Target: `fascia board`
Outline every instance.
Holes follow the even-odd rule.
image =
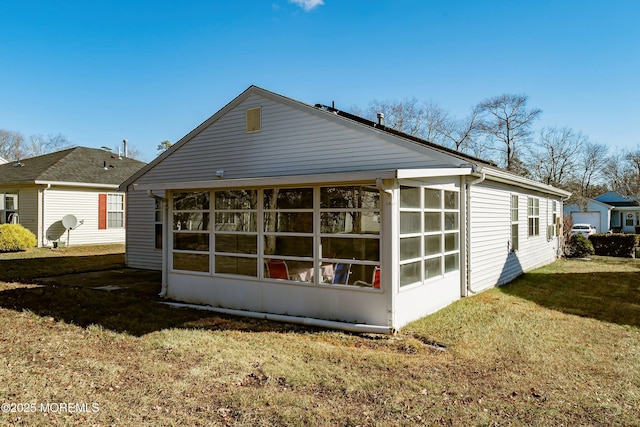
[[[37,180],[32,183],[38,185],[47,185],[59,187],[67,187],[90,188],[105,189],[118,190],[119,186],[116,184],[105,184],[91,183],[75,182],[55,181],[41,180]]]
[[[249,178],[223,179],[199,181],[171,182],[164,182],[137,184],[133,184],[134,191],[160,190],[193,189],[226,188],[242,188],[259,187],[272,185],[277,186],[303,185],[329,183],[352,183],[366,181],[374,181],[378,178],[385,179],[393,179],[397,178],[397,170],[378,170],[374,171],[351,172],[324,174],[278,176]]]
[[[494,181],[508,184],[541,192],[556,195],[563,197],[569,197],[572,193],[555,187],[512,174],[488,167],[484,167],[483,170],[486,173],[487,179]]]

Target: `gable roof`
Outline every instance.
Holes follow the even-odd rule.
[[[77,183],[118,186],[122,182],[143,167],[146,163],[133,159],[125,158],[101,149],[82,147],[76,147],[68,149],[0,165],[0,184],[34,184],[50,182],[65,183]]]
[[[594,198],[594,200],[616,207],[636,207],[640,206],[639,202],[633,198],[625,197],[614,191],[609,191]]]
[[[251,96],[256,95],[314,115],[362,131],[374,133],[379,137],[396,144],[401,144],[417,146],[423,149],[428,149],[431,153],[458,163],[463,162],[470,165],[474,171],[483,170],[495,180],[556,194],[566,197],[572,193],[535,181],[531,180],[498,168],[495,163],[474,157],[466,154],[396,130],[349,113],[319,104],[313,106],[252,85],[160,155],[121,184],[121,189],[125,189],[162,161],[239,105]]]

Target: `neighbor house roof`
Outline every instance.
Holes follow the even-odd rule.
[[[636,207],[640,206],[640,203],[632,197],[625,197],[614,191],[610,191],[594,198],[594,200],[619,208],[628,207]]]
[[[62,183],[75,183],[117,186],[144,166],[146,163],[130,158],[120,157],[116,154],[100,149],[81,147],[76,147],[68,149],[0,165],[0,185]]]

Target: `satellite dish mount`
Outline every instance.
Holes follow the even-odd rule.
[[[76,216],[69,214],[65,215],[62,219],[62,224],[65,228],[67,232],[67,246],[70,246],[70,242],[69,238],[70,232],[73,229],[77,228],[77,226],[79,226]],[[84,223],[80,220],[80,224]]]

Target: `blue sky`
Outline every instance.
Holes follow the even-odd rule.
[[[478,101],[505,93],[529,95],[529,106],[544,110],[536,126],[566,126],[586,133],[593,140],[617,149],[634,149],[640,145],[640,45],[640,1],[543,0],[531,1],[332,0],[140,1],[0,0],[0,129],[18,131],[25,135],[62,133],[76,145],[116,148],[124,138],[142,153],[142,160],[150,161],[157,155],[156,146],[163,140],[177,141],[252,84],[310,104],[335,102],[339,109],[366,108],[372,100],[401,100],[407,98],[436,102],[461,119]]]

